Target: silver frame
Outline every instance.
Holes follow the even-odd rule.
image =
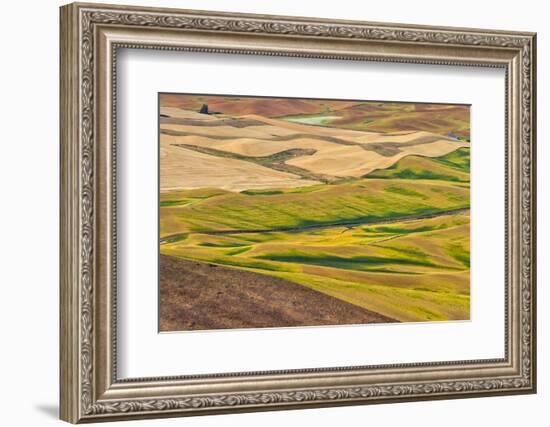
[[[60,325],[61,419],[74,423],[83,422],[297,408],[528,393],[536,391],[535,246],[536,225],[535,148],[535,69],[536,35],[531,33],[329,20],[76,3],[61,7],[61,74],[60,97],[61,172]],[[116,61],[118,48],[151,49],[350,60],[498,67],[506,69],[506,159],[506,260],[505,355],[503,359],[259,372],[122,380],[116,377]]]

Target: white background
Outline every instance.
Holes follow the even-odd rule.
[[[2,291],[0,302],[0,324],[2,328],[2,350],[0,354],[0,379],[3,425],[40,426],[57,425],[58,377],[58,178],[58,8],[60,1],[11,2],[3,5],[2,38],[2,61],[0,85],[2,153],[0,157],[0,176],[2,199],[0,230],[0,283]],[[550,294],[545,286],[550,278],[550,269],[544,261],[550,251],[550,244],[544,238],[550,231],[550,205],[546,189],[550,179],[549,168],[542,167],[550,161],[550,151],[545,141],[550,138],[548,123],[539,119],[539,223],[538,229],[539,245],[539,394],[535,395],[370,406],[245,414],[197,418],[131,422],[123,425],[159,426],[166,425],[211,426],[350,425],[382,425],[395,426],[405,423],[412,426],[547,425],[550,379],[547,369],[550,351],[546,325],[550,320],[546,307]],[[249,12],[431,24],[538,31],[539,118],[550,115],[550,104],[546,76],[550,75],[548,12],[543,10],[544,2],[534,0],[485,2],[465,0],[451,7],[447,2],[427,1],[359,2],[355,0],[332,2],[285,0],[269,2],[229,0],[145,1],[133,0],[135,4]]]
[[[125,49],[118,56],[117,126],[118,138],[118,257],[117,266],[119,323],[118,374],[122,378],[310,368],[500,358],[504,356],[504,129],[504,69],[321,60],[296,58],[215,55],[209,54]],[[458,103],[471,104],[472,168],[471,321],[295,328],[280,328],[157,334],[158,228],[158,147],[157,96],[159,92],[229,93],[239,95],[264,95]],[[219,349],[223,349],[224,358],[215,357]],[[491,163],[491,174],[486,174],[487,162]]]

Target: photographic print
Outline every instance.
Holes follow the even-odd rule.
[[[262,97],[227,95],[160,93],[159,98],[159,255],[160,331],[177,331],[465,320],[470,318],[470,105],[357,100]]]

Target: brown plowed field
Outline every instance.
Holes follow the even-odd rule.
[[[160,331],[168,331],[301,326],[379,323],[397,322],[395,320],[288,281],[248,271],[160,255]]]

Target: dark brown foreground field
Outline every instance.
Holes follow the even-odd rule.
[[[280,279],[247,271],[160,255],[160,331],[167,331],[275,327],[377,323],[395,322],[395,320],[296,284]]]

